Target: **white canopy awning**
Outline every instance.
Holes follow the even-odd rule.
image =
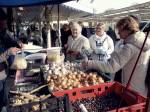
[[[44,20],[45,16],[45,10],[44,6],[33,6],[31,7],[24,7],[23,10],[20,11],[20,9],[19,11],[17,7],[15,10],[15,18],[16,20],[19,19],[22,21],[35,21]],[[71,18],[78,18],[84,16],[89,15],[89,13],[81,10],[70,7],[65,5],[66,4],[62,4],[58,7],[60,8],[59,15],[60,20],[69,20]],[[48,5],[48,13],[50,16],[50,20],[53,21],[57,21],[58,17],[58,8],[57,6],[59,5]]]

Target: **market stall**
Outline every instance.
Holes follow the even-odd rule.
[[[10,91],[11,94],[10,103],[7,107],[10,112],[73,112],[88,112],[95,111],[93,112],[102,111],[109,111],[113,112],[117,111],[122,112],[128,111],[127,112],[137,111],[144,112],[145,108],[145,104],[146,98],[145,98],[136,92],[116,82],[110,82],[111,80],[106,74],[99,71],[90,70],[88,71],[82,68],[81,63],[85,57],[83,56],[81,60],[77,60],[73,62],[68,62],[70,61],[65,60],[64,54],[62,52],[60,47],[48,48],[45,49],[41,48],[37,48],[33,49],[29,47],[30,48],[23,49],[19,56],[18,55],[19,60],[13,69],[17,70],[15,78],[15,86],[16,86],[15,90]],[[54,3],[54,0],[50,2],[46,0],[43,1],[39,0],[39,2],[33,3],[33,0],[30,5],[24,1],[20,2],[16,4],[13,2],[9,2],[11,7],[12,6],[33,5],[50,3]],[[25,55],[25,51],[37,51],[30,54]],[[3,2],[2,2],[3,6],[9,6]],[[56,4],[60,2],[61,1],[56,1]],[[62,2],[66,2],[65,0]]]
[[[11,92],[12,96],[11,103],[8,107],[11,112],[15,111],[16,112],[24,111],[35,112],[42,112],[45,110],[55,112],[72,112],[72,111],[76,112],[85,110],[90,112],[91,111],[116,111],[115,109],[119,106],[119,112],[124,111],[132,110],[133,111],[139,110],[144,112],[145,100],[147,100],[136,92],[129,89],[127,89],[124,96],[127,98],[123,100],[121,105],[119,104],[121,99],[124,92],[125,87],[120,84],[116,82],[110,82],[111,80],[100,72],[91,70],[87,71],[81,67],[80,62],[74,62],[64,61],[64,57],[61,53],[59,48],[52,48],[50,49],[41,49],[42,53],[36,53],[26,56],[27,64],[27,69],[17,70],[15,82],[16,84],[16,90]],[[66,94],[69,96],[65,97],[65,95]]]

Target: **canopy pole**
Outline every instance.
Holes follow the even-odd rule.
[[[46,11],[47,13],[47,6],[45,4],[44,8],[45,6],[44,15],[46,21],[47,16]]]
[[[48,13],[48,8],[49,7],[45,6],[45,15],[46,25],[48,29],[47,30],[47,41],[46,45],[47,43],[47,48],[50,48],[51,46],[51,32],[50,23],[49,18],[50,20]]]
[[[8,30],[11,32],[13,32],[14,39],[16,37],[15,32],[14,19],[14,14],[13,9],[14,8],[10,7],[8,8],[7,9],[7,13],[8,17],[7,22]]]
[[[59,4],[57,5],[58,11],[58,21],[57,19],[58,26],[58,38],[59,46],[61,47],[62,46],[61,39],[60,26],[60,5]]]

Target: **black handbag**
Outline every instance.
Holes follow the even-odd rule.
[[[2,62],[1,64],[0,62],[0,72],[6,69],[7,67],[7,66],[6,62]]]

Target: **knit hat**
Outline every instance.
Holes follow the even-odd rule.
[[[7,19],[7,15],[1,7],[0,9],[0,20],[6,20]]]

